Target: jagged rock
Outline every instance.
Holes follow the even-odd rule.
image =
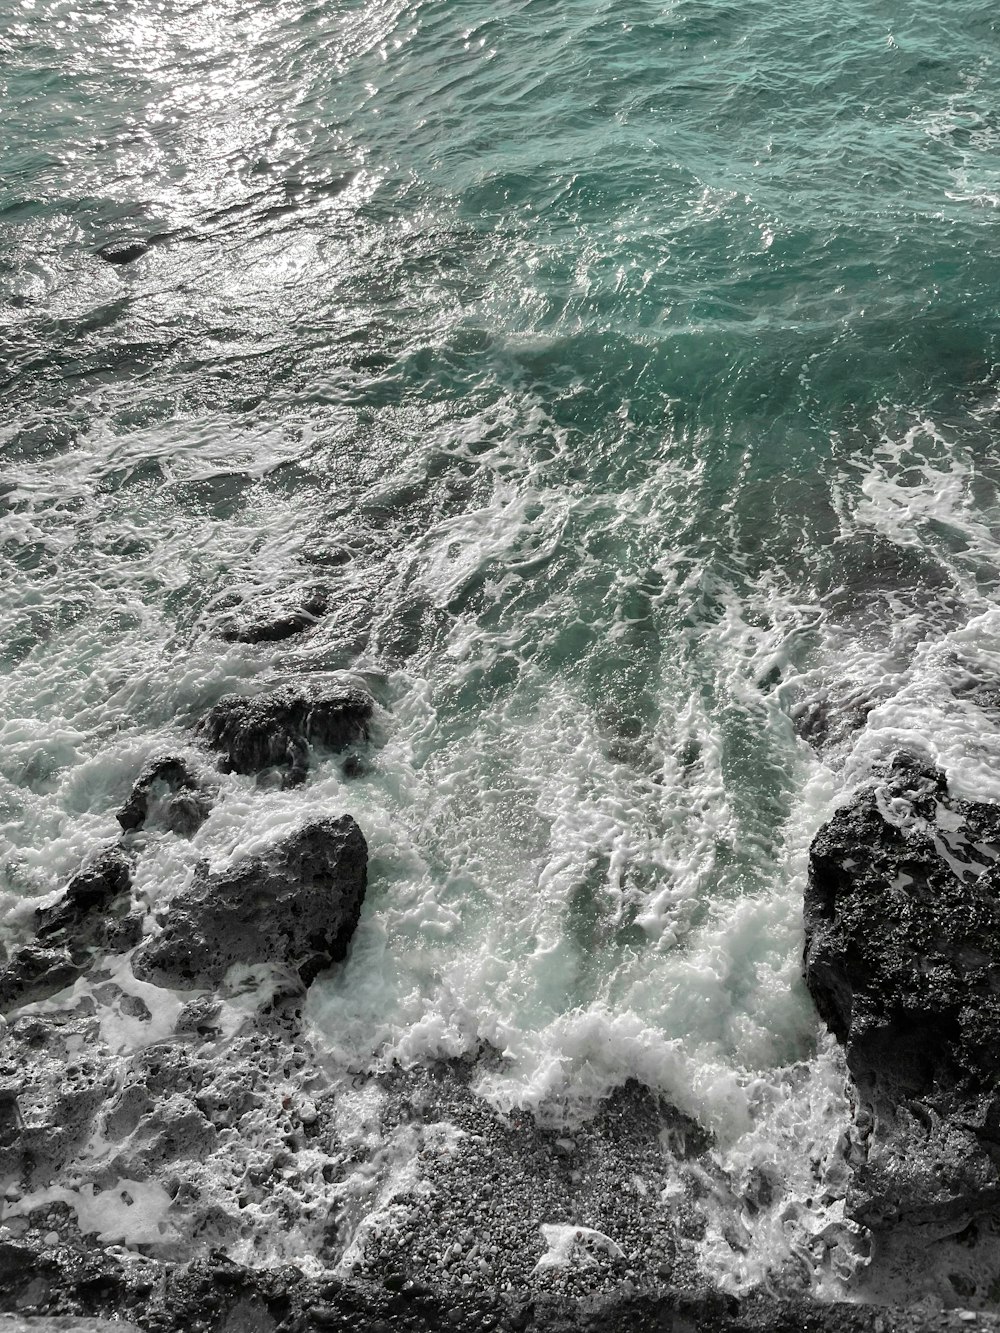
[[[45,999],[70,985],[81,972],[81,968],[71,957],[68,949],[43,948],[33,943],[17,948],[0,971],[0,1012],[6,1012],[13,1008]]]
[[[679,1290],[660,1283],[641,1289],[627,1280],[611,1292],[582,1297],[550,1293],[525,1300],[525,1293],[502,1292],[482,1281],[460,1292],[437,1290],[387,1274],[383,1282],[359,1281],[326,1274],[310,1276],[291,1264],[251,1268],[214,1251],[203,1259],[181,1264],[105,1250],[50,1249],[37,1241],[0,1241],[0,1296],[7,1305],[34,1312],[71,1309],[115,1317],[113,1325],[43,1317],[37,1323],[38,1333],[103,1333],[105,1328],[130,1333],[134,1325],[116,1321],[129,1316],[156,1333],[186,1333],[213,1328],[233,1333],[273,1333],[291,1327],[306,1333],[403,1333],[478,1333],[489,1328],[508,1333],[955,1333],[970,1327],[995,1332],[1000,1326],[997,1315],[960,1310],[905,1309],[845,1302],[815,1302],[800,1296],[782,1297],[759,1291],[740,1297],[704,1286]],[[14,1333],[35,1333],[36,1319],[12,1315]]]
[[[305,1088],[316,1097],[317,1059],[286,1030],[260,1014],[245,1014],[243,1023],[220,1045],[217,1032],[186,1031],[178,1038],[121,1050],[121,1030],[103,998],[95,995],[99,1009],[80,1001],[48,1014],[15,1016],[0,1052],[0,1111],[9,1088],[20,1102],[0,1139],[0,1175],[6,1183],[17,1181],[27,1197],[5,1199],[3,1224],[34,1211],[42,1237],[55,1227],[72,1244],[101,1224],[77,1204],[92,1192],[112,1191],[114,1222],[130,1233],[137,1227],[161,1257],[202,1254],[210,1244],[237,1245],[249,1225],[263,1241],[273,1230],[270,1209],[280,1170],[302,1152],[293,1193],[284,1193],[281,1222],[295,1227],[327,1193],[324,1178],[310,1179],[315,1160],[312,1125],[307,1136],[299,1115],[316,1112]],[[46,1201],[31,1202],[32,1192],[53,1188],[70,1210],[60,1218],[50,1216]],[[330,1098],[320,1112],[329,1151],[335,1151]],[[147,1210],[159,1211],[166,1226],[159,1229]],[[128,1182],[142,1182],[138,1192],[131,1192]]]
[[[152,761],[143,769],[128,798],[117,815],[118,823],[127,831],[142,829],[149,820],[157,822],[170,832],[189,837],[201,826],[212,809],[212,793],[182,758],[166,756]]]
[[[220,1031],[217,1022],[220,1011],[220,1002],[215,997],[206,995],[197,998],[185,1004],[176,1018],[175,1031],[179,1033],[194,1033],[202,1037],[214,1035]]]
[[[900,1222],[937,1225],[957,1231],[978,1213],[1000,1204],[1000,843],[1000,806],[952,799],[943,774],[901,754],[884,777],[861,791],[818,833],[812,845],[805,908],[805,978],[821,1016],[846,1049],[847,1062],[860,1098],[856,1122],[867,1152],[856,1167],[847,1207],[854,1217],[877,1231]]]
[[[498,1052],[365,1076],[336,1067],[303,1037],[282,1034],[252,1014],[222,1041],[185,1026],[184,1036],[122,1051],[117,1028],[79,1002],[71,1010],[15,1018],[0,1056],[0,1079],[23,1090],[24,1125],[0,1155],[5,1191],[0,1247],[0,1309],[134,1319],[149,1333],[269,1333],[339,1329],[346,1333],[483,1333],[667,1333],[953,1333],[969,1323],[969,1311],[895,1310],[861,1301],[845,1305],[758,1292],[742,1297],[707,1286],[692,1251],[704,1234],[705,1208],[724,1178],[711,1159],[709,1135],[639,1084],[625,1084],[574,1129],[539,1122],[526,1110],[501,1115],[475,1091],[477,1076]],[[563,1219],[593,1239],[596,1228],[624,1254],[584,1248],[571,1268],[537,1267],[546,1245],[538,1225]],[[986,1302],[996,1269],[987,1267],[976,1303]],[[982,1313],[974,1327],[997,1328],[997,1319]]]
[[[119,985],[109,982],[104,982],[94,986],[91,993],[96,1001],[109,1008],[116,1008],[122,1016],[139,1019],[141,1021],[151,1021],[152,1015],[148,1006],[141,997],[125,991]]]
[[[131,263],[147,254],[150,247],[148,243],[142,241],[111,242],[99,248],[96,253],[101,259],[110,264],[119,266]]]
[[[143,926],[144,912],[140,909],[118,918],[113,917],[106,920],[98,934],[96,944],[114,953],[123,953],[134,947],[141,940]]]
[[[252,644],[280,642],[312,627],[327,610],[330,598],[323,588],[307,590],[297,601],[271,599],[257,604],[245,604],[219,626],[218,635],[225,641]]]
[[[350,816],[313,822],[301,828],[265,855],[247,858],[221,874],[211,874],[204,865],[197,871],[192,885],[172,899],[163,929],[133,959],[133,971],[141,978],[178,987],[217,986],[233,963],[275,962],[293,969],[306,985],[327,965],[343,958],[358,921],[366,886],[367,847],[360,829]]]
[[[199,723],[198,731],[208,744],[222,753],[223,770],[246,774],[256,773],[271,767],[286,767],[290,781],[302,780],[308,768],[310,747],[316,745],[337,751],[369,738],[374,703],[368,694],[353,686],[286,686],[252,696],[225,695]]]
[[[128,897],[131,887],[131,862],[119,846],[110,846],[101,851],[71,880],[62,899],[50,907],[37,909],[35,915],[37,936],[40,941],[67,946],[75,956],[87,946],[107,942],[107,925],[106,914]]]

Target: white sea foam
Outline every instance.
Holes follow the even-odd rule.
[[[862,631],[793,585],[779,567],[755,574],[693,555],[697,542],[662,538],[685,530],[690,493],[705,481],[686,441],[671,441],[637,486],[607,494],[565,481],[567,439],[537,408],[520,420],[508,405],[477,432],[496,438],[478,481],[478,505],[401,538],[369,647],[353,665],[377,685],[388,709],[384,741],[363,781],[345,779],[337,759],[319,757],[308,784],[288,790],[258,788],[251,778],[219,775],[216,809],[189,842],[152,831],[137,837],[136,900],[165,908],[204,857],[218,868],[266,846],[310,816],[348,811],[362,823],[371,851],[369,898],[348,960],[313,984],[307,1012],[315,1039],[350,1070],[474,1051],[485,1040],[504,1055],[476,1084],[498,1107],[530,1106],[546,1117],[573,1117],[628,1077],[648,1083],[714,1132],[719,1162],[733,1179],[768,1173],[772,1200],[749,1208],[736,1196],[720,1202],[719,1222],[702,1247],[705,1266],[736,1289],[797,1267],[833,1291],[864,1258],[843,1213],[843,1072],[827,1045],[816,1055],[817,1023],[800,979],[801,907],[808,843],[824,817],[896,747],[915,748],[943,766],[957,792],[1000,796],[1000,734],[962,685],[998,677],[1000,620],[982,596],[976,572],[997,559],[992,530],[969,499],[977,468],[925,421],[884,442],[838,498],[842,542],[870,533],[937,558],[947,569],[951,619],[902,588],[891,623]],[[57,629],[7,674],[1,758],[5,929],[20,934],[94,846],[118,836],[113,812],[148,757],[190,746],[190,723],[223,691],[331,665],[337,620],[298,644],[262,649],[213,641],[204,607],[228,588],[274,590],[309,571],[301,500],[251,499],[225,524],[210,525],[178,505],[165,527],[156,492],[103,496],[95,482],[153,459],[180,481],[221,475],[223,444],[206,421],[179,437],[148,427],[138,439],[98,440],[15,477],[26,499],[6,530],[16,542],[41,541],[60,572],[30,585]],[[105,1040],[123,1053],[170,1029],[181,1000],[122,972],[115,979],[154,1013],[145,1027],[113,1007],[101,1015]],[[447,628],[406,658],[386,663],[376,647],[399,608],[396,591],[441,613]],[[412,1144],[400,1138],[360,1193],[356,1221],[390,1211]],[[836,719],[864,703],[864,725],[834,731],[819,753],[795,734],[796,707],[823,695]],[[283,438],[253,430],[228,448],[243,472],[265,473],[293,455]],[[53,514],[72,501],[87,516],[71,558]],[[155,579],[146,558],[113,561],[107,552],[126,538],[157,550]],[[474,461],[477,433],[464,421],[449,439],[455,455]],[[414,478],[450,443],[440,431]],[[24,612],[16,584],[5,584],[9,611]],[[87,591],[83,610],[71,608],[74,579]],[[181,596],[183,633],[170,599]]]
[[[93,1233],[101,1243],[148,1247],[153,1253],[178,1239],[177,1229],[167,1215],[172,1200],[164,1187],[156,1183],[132,1180],[122,1177],[113,1188],[97,1191],[93,1185],[83,1185],[79,1189],[51,1186],[22,1194],[19,1199],[4,1206],[4,1213],[7,1218],[27,1215],[34,1210],[53,1203],[65,1203],[76,1215],[81,1234]]]
[[[626,1258],[624,1253],[614,1240],[600,1232],[590,1228],[561,1223],[557,1224],[543,1224],[541,1229],[547,1248],[536,1265],[536,1271],[580,1265],[584,1267],[596,1267],[598,1262],[594,1256],[595,1252],[620,1259]]]

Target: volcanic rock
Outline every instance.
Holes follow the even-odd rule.
[[[367,847],[359,827],[349,816],[308,823],[263,856],[248,857],[223,873],[213,874],[202,864],[191,885],[172,899],[163,928],[132,960],[136,977],[181,988],[218,986],[231,964],[273,962],[291,968],[306,986],[322,968],[343,958],[358,921],[366,887]]]
[[[16,950],[0,970],[0,1012],[6,1012],[15,1007],[45,999],[71,984],[82,970],[72,959],[67,949],[51,949],[29,944]]]
[[[216,1250],[183,1264],[129,1253],[121,1247],[83,1249],[46,1243],[35,1228],[24,1239],[0,1241],[0,1299],[8,1307],[35,1312],[68,1309],[121,1319],[123,1315],[141,1321],[141,1328],[159,1333],[182,1333],[212,1329],[237,1333],[294,1329],[307,1333],[484,1333],[485,1329],[506,1333],[957,1333],[970,1327],[996,1333],[1000,1320],[995,1314],[965,1310],[904,1309],[842,1301],[820,1302],[798,1295],[774,1295],[761,1290],[738,1296],[704,1285],[677,1288],[658,1282],[640,1286],[627,1279],[586,1296],[496,1289],[483,1281],[463,1288],[460,1294],[385,1275],[381,1282],[321,1273],[309,1275],[292,1263],[249,1267]],[[135,1325],[117,1322],[107,1325],[47,1316],[27,1320],[20,1314],[13,1316],[13,1333],[99,1333],[112,1328],[128,1333]]]
[[[106,917],[111,910],[127,900],[131,887],[131,863],[120,847],[112,845],[99,852],[70,882],[63,897],[51,907],[37,909],[35,913],[37,938],[51,945],[60,944],[69,947],[75,954],[87,946],[106,942]]]
[[[212,793],[181,757],[165,756],[152,761],[143,769],[128,798],[117,815],[118,821],[125,831],[141,830],[150,818],[171,832],[190,838],[211,812]]]
[[[222,753],[222,769],[244,774],[256,773],[271,767],[287,768],[289,781],[300,781],[307,771],[311,746],[318,745],[337,752],[369,738],[374,703],[368,694],[354,686],[285,686],[253,696],[225,695],[199,723],[198,731],[208,744]]]
[[[887,772],[839,810],[813,841],[805,906],[805,978],[819,1012],[843,1046],[859,1098],[856,1121],[864,1147],[847,1200],[849,1214],[876,1231],[898,1223],[933,1224],[957,1231],[1000,1199],[1000,806],[952,798],[943,774],[907,755],[898,755]]]
[[[35,910],[37,941],[18,947],[0,970],[0,1012],[47,998],[74,982],[97,949],[122,952],[138,943],[141,933],[141,916],[129,914],[131,879],[129,859],[118,846],[110,846],[101,851],[71,880],[63,897],[52,906]]]

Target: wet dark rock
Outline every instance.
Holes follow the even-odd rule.
[[[97,941],[111,952],[122,953],[134,947],[142,937],[144,914],[140,909],[120,917],[106,920]]]
[[[817,835],[812,845],[805,908],[805,977],[818,1011],[843,1046],[859,1098],[856,1121],[863,1147],[847,1202],[849,1213],[876,1231],[904,1224],[930,1224],[958,1232],[974,1216],[1000,1203],[1000,805],[953,799],[942,773],[900,754],[885,775],[858,793]]]
[[[219,985],[232,964],[274,962],[292,969],[306,986],[322,968],[344,958],[360,914],[366,886],[367,846],[355,820],[347,816],[307,824],[263,856],[250,857],[218,875],[201,865],[191,886],[172,899],[163,928],[136,956],[132,966],[136,976],[159,983],[186,987]]]
[[[96,253],[101,259],[110,264],[118,266],[126,265],[146,255],[150,248],[149,243],[142,241],[125,241],[121,242],[113,242],[99,248]]]
[[[758,1293],[741,1298],[704,1287],[682,1290],[661,1286],[639,1290],[624,1282],[617,1291],[583,1298],[548,1297],[527,1301],[471,1288],[458,1300],[427,1290],[408,1300],[391,1287],[379,1283],[307,1276],[293,1265],[253,1269],[216,1255],[184,1265],[96,1250],[48,1249],[36,1241],[10,1241],[0,1244],[0,1300],[20,1311],[14,1321],[55,1312],[132,1319],[148,1333],[197,1333],[201,1330],[255,1333],[269,1329],[300,1333],[339,1329],[346,1333],[479,1333],[741,1333],[953,1333],[971,1327],[995,1331],[1000,1325],[996,1316],[980,1313],[970,1326],[967,1311],[906,1310],[844,1303],[819,1303]],[[37,1333],[87,1329],[87,1324],[42,1321]]]
[[[943,1333],[967,1326],[968,1315],[820,1303],[761,1294],[738,1298],[707,1285],[677,1225],[684,1210],[698,1208],[698,1197],[677,1194],[681,1178],[706,1179],[708,1136],[694,1123],[635,1082],[616,1091],[571,1135],[522,1111],[502,1116],[474,1092],[475,1075],[492,1055],[367,1076],[335,1074],[307,1043],[264,1030],[253,1018],[222,1043],[187,1026],[183,1041],[158,1041],[128,1053],[104,1045],[94,1016],[64,1012],[15,1018],[0,1057],[0,1084],[24,1087],[24,1123],[11,1148],[0,1147],[0,1172],[9,1183],[0,1233],[0,1309],[133,1319],[148,1333],[306,1333],[321,1328],[367,1333],[521,1329],[527,1333],[774,1333]],[[534,1270],[545,1247],[538,1224],[563,1219],[599,1228],[621,1245],[627,1260],[597,1248],[570,1268]],[[117,1227],[146,1216],[141,1190],[162,1214],[162,1238],[119,1243]],[[106,1197],[109,1233],[96,1236],[93,1219],[72,1200]],[[399,1147],[409,1153],[419,1180],[399,1181]],[[256,1269],[227,1257],[249,1251],[261,1259]],[[335,1276],[349,1246],[353,1255],[351,1276]],[[309,1255],[311,1276],[289,1262],[289,1255]],[[992,1315],[977,1315],[976,1327],[997,1328]]]
[[[44,942],[57,942],[66,946],[77,956],[85,948],[105,941],[107,926],[106,914],[119,904],[127,900],[131,889],[131,862],[119,846],[110,846],[101,851],[74,876],[61,899],[50,907],[37,909],[35,915],[37,939]]]
[[[17,1096],[16,1087],[2,1087],[0,1091],[0,1148],[8,1147],[15,1141],[23,1127],[23,1120]]]
[[[302,780],[308,768],[310,748],[318,745],[337,752],[369,738],[374,705],[370,696],[356,687],[337,685],[282,686],[253,696],[225,695],[199,723],[198,732],[210,746],[222,753],[222,769],[250,775],[272,767],[286,768],[290,781]]]
[[[364,776],[368,773],[368,768],[363,759],[357,755],[349,755],[344,761],[341,766],[341,773],[345,779],[354,780]]]
[[[281,642],[313,627],[328,609],[329,597],[325,590],[319,588],[306,591],[297,601],[277,602],[273,600],[258,604],[245,604],[222,624],[217,632],[224,641],[252,644]]]
[[[126,801],[117,815],[118,821],[125,831],[141,830],[148,821],[157,823],[170,832],[187,837],[192,836],[208,816],[212,807],[213,793],[184,759],[173,756],[164,756],[151,761],[142,771]]]
[[[13,1008],[45,999],[72,984],[82,969],[71,957],[67,948],[46,948],[33,943],[17,948],[0,971],[0,1012],[6,1012]]]

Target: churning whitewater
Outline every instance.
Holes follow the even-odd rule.
[[[130,838],[131,912],[144,912],[141,949],[200,882],[269,855],[310,822],[351,815],[368,843],[367,890],[347,957],[317,974],[301,1003],[301,1038],[335,1087],[344,1157],[333,1190],[339,1240],[322,1231],[323,1175],[292,1231],[264,1207],[240,1233],[202,1233],[240,1263],[311,1262],[350,1273],[416,1187],[419,1157],[447,1151],[389,1123],[358,1079],[412,1079],[436,1061],[466,1060],[471,1098],[571,1142],[605,1098],[638,1081],[705,1137],[701,1226],[687,1238],[690,1264],[725,1292],[790,1288],[841,1298],[863,1287],[869,1239],[844,1213],[849,1107],[842,1053],[820,1024],[802,980],[802,904],[810,841],[837,808],[900,748],[942,769],[957,797],[1000,801],[1000,728],[980,695],[1000,681],[1000,466],[997,461],[1000,135],[994,8],[983,3],[732,6],[720,0],[356,0],[344,5],[234,0],[25,0],[0,7],[0,393],[0,937],[12,955],[91,855],[122,836],[118,813],[148,763],[179,755],[211,792],[191,829],[151,819]],[[84,1235],[183,1260],[200,1247],[165,1176],[115,1152],[107,1129],[81,1147],[75,1175],[8,1190],[8,1225],[54,1202]],[[220,698],[305,688],[362,690],[374,700],[370,726],[351,748],[314,746],[297,780],[212,766],[197,729]],[[171,1042],[192,995],[111,958],[18,1012],[41,1019],[68,1010],[95,1022],[108,1059],[131,1060]],[[256,962],[230,982],[215,1029],[234,1042],[254,1005],[287,984]],[[557,1230],[537,1241],[543,1271],[567,1263],[573,1241]],[[888,1294],[941,1296],[940,1275],[909,1271]],[[126,1204],[110,1199],[111,1162],[130,1185]],[[659,1178],[665,1199],[694,1186]]]

